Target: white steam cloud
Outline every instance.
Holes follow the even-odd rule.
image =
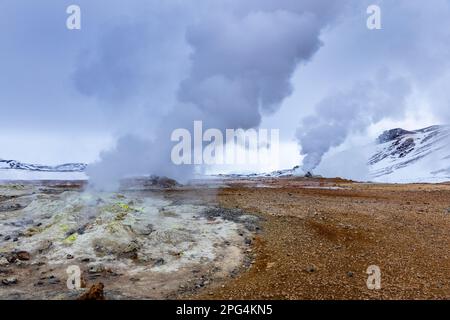
[[[89,167],[88,174],[94,184],[106,187],[126,175],[147,174],[166,175],[180,179],[187,177],[193,172],[192,168],[172,165],[169,157],[171,148],[170,133],[177,128],[191,128],[194,120],[202,120],[205,127],[246,129],[256,127],[260,124],[262,115],[276,111],[280,104],[292,91],[290,79],[297,66],[308,61],[321,46],[320,35],[323,28],[331,23],[342,5],[332,1],[294,1],[289,0],[239,1],[222,0],[218,1],[201,1],[194,4],[181,4],[168,6],[160,3],[157,20],[149,23],[152,19],[137,18],[119,26],[113,26],[103,37],[98,46],[87,54],[90,59],[79,64],[74,76],[76,87],[81,93],[93,97],[115,109],[120,116],[126,118],[127,110],[141,110],[131,130],[125,130],[124,137],[118,140],[116,148],[101,155],[101,161]]]
[[[318,166],[324,155],[332,148],[340,145],[352,134],[363,133],[369,126],[387,118],[396,119],[400,118],[404,115],[405,107],[405,100],[410,91],[410,84],[403,78],[391,78],[384,69],[378,75],[374,81],[366,81],[355,84],[353,88],[347,92],[336,93],[325,98],[315,107],[315,113],[311,116],[304,118],[297,132],[297,136],[301,149],[301,154],[305,155],[302,169],[306,172],[311,171]]]

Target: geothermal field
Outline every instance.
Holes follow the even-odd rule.
[[[0,299],[77,299],[101,285],[105,299],[416,299],[421,298],[450,299],[450,184],[421,184],[405,185],[361,183],[338,179],[325,179],[316,177],[240,178],[218,177],[181,185],[170,179],[143,178],[124,182],[118,192],[93,191],[85,181],[27,181],[1,182],[0,190]],[[369,290],[367,284],[367,268],[372,265],[380,266],[381,274],[381,290]],[[74,266],[81,270],[81,288],[68,289],[69,268]]]

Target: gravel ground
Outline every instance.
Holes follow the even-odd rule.
[[[262,233],[256,236],[253,247],[254,259],[252,267],[233,280],[189,297],[212,299],[450,299],[450,184],[389,185],[352,183],[344,180],[304,179],[297,178],[260,181],[228,181],[229,188],[224,188],[217,198],[221,206],[256,213],[261,219]],[[371,290],[367,288],[367,268],[371,265],[377,265],[381,271],[381,290]]]

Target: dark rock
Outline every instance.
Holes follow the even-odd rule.
[[[89,291],[85,293],[78,298],[78,300],[105,300],[104,293],[104,287],[103,283],[99,282],[98,284],[94,284],[89,290]]]
[[[237,222],[239,222],[239,218],[245,213],[242,210],[238,209],[233,209],[217,207],[213,207],[215,208],[209,208],[202,212],[202,215],[206,217],[206,218],[210,220],[214,220],[216,218],[223,218],[221,219]]]
[[[99,265],[97,266],[92,266],[88,271],[88,273],[93,274],[97,274],[105,272],[105,267],[103,265]]]
[[[11,273],[12,271],[10,269],[6,268],[0,267],[0,274],[6,275]]]
[[[2,284],[7,286],[10,285],[17,284],[18,281],[17,278],[13,277],[9,278],[7,278],[2,280]]]
[[[165,260],[162,258],[157,259],[154,263],[154,266],[160,266],[165,264]]]
[[[31,256],[29,252],[25,251],[19,251],[15,253],[15,254],[17,258],[18,259],[22,261],[27,261],[31,259]]]
[[[17,204],[11,204],[1,205],[0,208],[0,212],[13,211],[21,210],[22,209],[26,207],[20,204],[16,203]]]
[[[4,237],[4,241],[9,241],[11,238],[12,237],[8,235]]]
[[[75,231],[80,235],[84,234],[86,229],[87,229],[87,226],[89,225],[86,224],[82,226]]]
[[[305,175],[304,177],[307,178],[312,178],[313,176],[313,175],[309,170]]]
[[[71,235],[76,233],[76,234],[80,235],[84,234],[86,229],[88,225],[86,224],[78,228],[73,228],[67,231],[65,235],[67,237],[69,237]]]
[[[317,269],[314,265],[311,265],[307,266],[305,270],[309,273],[313,273],[317,271]]]
[[[6,257],[9,263],[14,263],[17,259],[16,255],[10,255]]]
[[[69,260],[74,258],[74,256],[70,254],[67,254],[66,259],[70,259]]]
[[[53,276],[51,277],[49,277],[48,282],[50,284],[57,284],[61,282],[59,279]]]
[[[407,134],[413,134],[414,132],[409,131],[399,128],[395,128],[397,129],[393,129],[385,131],[377,138],[377,142],[380,144],[395,140]]]

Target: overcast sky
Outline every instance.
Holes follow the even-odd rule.
[[[420,0],[365,1],[259,0],[137,1],[89,0],[2,0],[0,8],[0,158],[51,164],[76,161],[91,162],[98,160],[102,151],[112,149],[119,138],[125,136],[154,137],[161,122],[197,113],[217,127],[262,127],[280,129],[283,145],[282,168],[300,162],[298,142],[311,137],[321,128],[331,127],[339,138],[327,143],[333,148],[371,141],[382,130],[398,126],[414,129],[434,124],[450,123],[450,68],[450,1],[436,0],[426,3]],[[377,3],[381,9],[382,30],[368,30],[366,7]],[[81,6],[81,30],[68,30],[66,9],[71,3]],[[347,100],[356,101],[357,107],[344,105]]]

